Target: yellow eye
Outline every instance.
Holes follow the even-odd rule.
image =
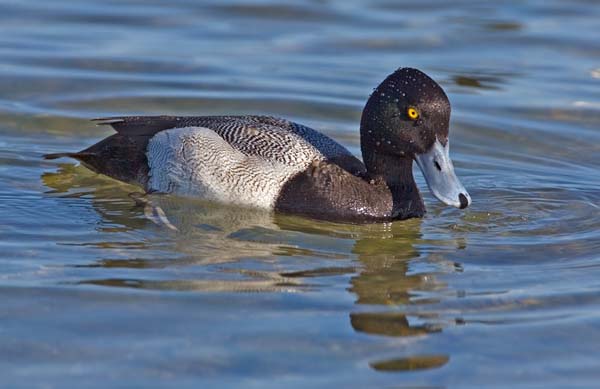
[[[411,120],[415,120],[419,118],[419,113],[416,108],[412,107],[409,107],[407,110],[407,115]]]

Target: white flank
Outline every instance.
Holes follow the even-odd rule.
[[[324,158],[315,148],[313,154],[291,164],[287,164],[257,156],[247,155],[234,148],[213,130],[202,127],[188,127],[161,131],[149,141],[147,152],[148,165],[150,170],[149,189],[155,191],[222,202],[269,209],[273,207],[280,190],[287,181],[296,174],[306,169],[313,160]]]

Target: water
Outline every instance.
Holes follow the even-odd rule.
[[[233,1],[85,1],[2,1],[0,19],[0,382],[3,387],[209,386],[300,387],[385,387],[596,386],[600,377],[597,345],[600,338],[600,84],[599,5],[584,1],[509,1],[485,5],[467,1],[295,1],[280,3]],[[358,124],[362,107],[373,87],[400,65],[422,68],[444,86],[454,107],[451,126],[452,154],[458,174],[475,201],[465,212],[443,206],[425,192],[428,215],[422,220],[360,226],[338,224],[165,197],[156,198],[179,232],[155,225],[129,195],[137,189],[94,174],[70,160],[43,161],[41,154],[82,149],[112,133],[89,122],[89,118],[121,114],[274,114],[319,128],[359,154]]]

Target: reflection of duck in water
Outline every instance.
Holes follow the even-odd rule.
[[[433,194],[444,203],[462,208],[470,204],[470,197],[457,178],[450,158],[448,141],[450,106],[447,96],[436,82],[416,69],[402,68],[388,76],[371,95],[363,111],[360,132],[364,164],[341,145],[325,135],[305,126],[282,119],[261,116],[137,117],[119,117],[100,119],[100,123],[110,125],[118,132],[81,152],[46,155],[50,159],[66,156],[76,158],[95,171],[123,181],[140,185],[148,192],[159,192],[311,216],[322,219],[354,221],[380,221],[424,216],[425,207],[412,173],[413,160],[420,167]]]
[[[357,295],[356,303],[361,305],[397,307],[391,310],[372,309],[368,311],[360,310],[350,313],[350,322],[355,331],[393,338],[408,338],[424,336],[443,331],[435,313],[409,315],[404,307],[410,307],[411,311],[418,313],[420,304],[435,302],[429,299],[415,300],[415,296],[420,292],[438,290],[447,287],[438,281],[433,273],[409,274],[409,262],[421,255],[414,245],[422,239],[419,226],[420,221],[415,221],[414,227],[407,223],[393,223],[387,234],[357,240],[353,250],[358,255],[363,267],[360,273],[352,278],[350,290]],[[411,355],[398,357],[396,349],[387,359],[378,359],[370,363],[371,368],[380,371],[404,371],[437,368],[445,365],[449,360],[449,356],[442,354]]]
[[[356,295],[356,310],[350,313],[350,324],[355,331],[376,336],[411,339],[441,332],[443,327],[435,313],[419,314],[419,305],[435,302],[429,299],[416,301],[413,297],[420,292],[434,291],[443,289],[447,286],[437,280],[434,273],[409,274],[409,263],[422,255],[416,246],[423,242],[421,232],[421,220],[408,222],[362,226],[337,225],[334,231],[328,231],[317,224],[310,229],[312,233],[328,234],[337,237],[352,236],[355,240],[352,252],[357,255],[360,262],[360,269],[352,268],[346,269],[345,273],[355,275],[351,278],[349,291]],[[370,365],[374,369],[380,371],[405,371],[437,368],[445,365],[449,360],[449,356],[444,354],[423,354],[398,356],[398,352],[407,351],[398,348],[398,343],[394,342],[384,349],[389,358],[381,358],[381,352],[377,353]],[[291,276],[312,277],[323,275],[314,271],[304,271]],[[294,224],[284,222],[278,224],[281,228],[294,229]],[[411,315],[405,308],[410,306]],[[443,268],[449,268],[445,263]]]

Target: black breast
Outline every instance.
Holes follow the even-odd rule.
[[[286,183],[276,201],[275,210],[303,215],[319,219],[362,222],[391,220],[393,204],[391,192],[383,182],[372,183],[360,177],[355,176],[333,163],[325,161],[316,161],[308,169],[298,174]]]

